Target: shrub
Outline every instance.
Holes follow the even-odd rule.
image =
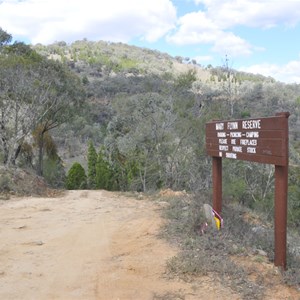
[[[11,189],[10,185],[11,187],[11,180],[8,176],[4,174],[0,174],[0,192],[7,192]]]
[[[90,141],[88,147],[88,185],[90,189],[95,189],[96,185],[96,170],[97,158],[97,154],[94,146],[92,141]]]
[[[204,203],[208,203],[211,198],[211,194],[203,192],[192,197],[187,195],[167,199],[163,197],[163,201],[168,201],[169,205],[165,206],[164,215],[168,220],[162,233],[163,236],[173,243],[175,242],[180,246],[181,250],[177,256],[170,259],[167,263],[167,271],[170,277],[178,276],[186,280],[193,280],[195,275],[207,275],[212,276],[241,295],[241,299],[263,299],[265,291],[275,286],[277,281],[271,283],[268,279],[268,272],[255,271],[257,264],[253,263],[247,264],[239,263],[239,258],[244,257],[260,264],[268,258],[256,255],[261,250],[265,252],[271,263],[274,261],[274,229],[267,219],[266,215],[262,213],[258,214],[242,205],[235,203],[223,204],[222,215],[224,219],[224,229],[215,232],[211,227],[207,227],[204,234],[199,230],[206,220],[202,211]],[[299,235],[297,231],[288,233],[288,241],[287,270],[282,274],[282,278],[285,283],[299,289],[300,283],[300,245]]]
[[[70,190],[75,189],[86,189],[87,187],[87,179],[84,168],[82,167],[80,163],[76,162],[75,162],[70,169],[67,175],[66,186],[66,188]]]
[[[97,159],[96,166],[96,186],[99,190],[100,189],[112,190],[112,185],[111,180],[112,174],[110,166],[108,162],[105,157],[104,149],[102,147],[99,152]]]
[[[48,184],[55,188],[59,188],[64,186],[65,184],[66,177],[64,167],[60,158],[56,157],[57,158],[46,158],[43,163],[44,166],[43,175]]]

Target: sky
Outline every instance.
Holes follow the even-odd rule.
[[[300,83],[300,0],[143,0],[12,0],[0,0],[0,27],[12,35],[15,40],[31,44],[41,43],[46,45],[59,41],[70,43],[85,38],[92,41],[100,40],[125,43],[131,45],[153,49],[175,56],[187,57],[195,60],[203,66],[211,65],[215,67],[224,65],[227,57],[229,67],[234,69],[272,77],[279,81],[287,83]]]

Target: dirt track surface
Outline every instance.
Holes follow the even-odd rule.
[[[35,300],[61,299],[66,300],[76,299],[91,300],[102,299],[106,300],[183,299],[187,300],[206,299],[239,299],[241,298],[211,278],[203,278],[197,283],[188,283],[175,279],[168,279],[164,272],[167,260],[178,253],[176,249],[157,237],[163,221],[160,216],[160,209],[166,204],[147,200],[139,200],[103,191],[69,191],[65,195],[55,198],[38,198],[32,197],[12,199],[8,201],[0,201],[0,299],[11,300],[25,299]]]
[[[224,295],[225,290],[220,290],[216,287],[208,286],[195,293],[195,287],[178,280],[169,280],[164,276],[166,261],[176,254],[176,250],[162,240],[156,237],[162,224],[159,212],[162,204],[147,200],[138,200],[103,191],[69,191],[63,196],[56,198],[36,198],[32,197],[15,199],[0,202],[0,299],[40,299],[81,299],[85,300],[94,299],[116,300],[131,299],[179,299],[180,295],[184,295],[186,299],[215,299],[220,291]]]

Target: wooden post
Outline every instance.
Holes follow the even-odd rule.
[[[212,157],[212,170],[213,190],[213,208],[217,213],[221,214],[222,206],[222,158],[220,157]]]
[[[274,265],[286,269],[286,254],[287,232],[287,206],[288,176],[288,166],[275,166],[275,223],[275,256]]]
[[[274,208],[275,246],[275,254],[274,265],[282,268],[286,271],[286,259],[287,237],[287,208],[288,186],[288,167],[289,163],[288,154],[288,118],[290,114],[286,112],[276,114],[276,116],[282,117],[286,119],[283,130],[285,131],[284,138],[284,143],[286,164],[282,166],[275,165],[275,200]]]

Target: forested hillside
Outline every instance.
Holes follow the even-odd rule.
[[[272,116],[281,111],[290,111],[290,164],[289,221],[294,224],[299,224],[300,206],[299,200],[300,194],[300,114],[300,85],[279,83],[272,78],[239,72],[229,67],[230,63],[224,55],[224,65],[217,67],[199,65],[190,58],[172,57],[167,54],[118,43],[82,41],[67,44],[62,41],[47,46],[43,45],[28,46],[21,43],[12,44],[10,35],[1,30],[0,40],[1,160],[3,165],[25,168],[45,177],[49,184],[55,187],[69,185],[73,188],[104,188],[110,190],[135,190],[145,192],[165,188],[195,192],[209,189],[211,185],[211,162],[205,151],[205,122],[214,119],[223,119]],[[270,213],[273,205],[273,166],[226,160],[224,164],[224,197]],[[10,181],[1,179],[1,190],[9,189]],[[78,182],[76,175],[81,166],[84,172]]]

